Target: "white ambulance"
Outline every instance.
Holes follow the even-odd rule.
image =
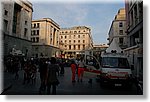
[[[100,55],[102,56],[99,56],[99,59],[96,59],[94,56],[86,55],[85,61],[86,63],[86,67],[84,72],[84,76],[91,78],[92,78],[96,77],[100,79],[100,83],[102,86],[106,84],[112,84],[116,86],[129,85],[131,85],[130,84],[132,77],[132,73],[131,68],[128,62],[127,56],[124,54],[122,50],[116,42],[117,41],[113,40],[109,47],[106,49],[107,50]]]
[[[106,51],[101,54],[101,57],[100,62],[101,68],[100,81],[101,85],[104,85],[106,82],[110,84],[114,84],[116,86],[120,86],[125,85],[129,86],[130,84],[131,86],[132,74],[131,68],[128,62],[127,56],[124,54],[122,50],[116,42],[115,39],[114,39],[110,45],[106,50]]]

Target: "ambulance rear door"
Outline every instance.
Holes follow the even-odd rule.
[[[94,56],[86,55],[85,60],[85,64],[86,66],[84,70],[84,77],[89,78],[96,78],[100,75],[101,71],[100,64],[99,62]]]

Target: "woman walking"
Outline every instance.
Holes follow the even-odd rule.
[[[53,56],[51,59],[51,63],[52,64],[48,65],[47,76],[47,94],[50,94],[51,88],[52,85],[52,93],[53,95],[56,94],[56,87],[59,83],[58,79],[57,78],[57,74],[59,74],[59,67],[56,63],[56,60]]]

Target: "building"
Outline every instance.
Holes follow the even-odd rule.
[[[60,29],[60,34],[61,42],[65,44],[63,44],[64,48],[63,46],[64,50],[63,53],[66,59],[67,58],[78,58],[82,56],[86,53],[92,54],[93,42],[93,40],[91,34],[91,29],[89,27],[83,26],[75,26],[77,27],[65,28]]]
[[[125,5],[126,10],[127,24],[127,36],[128,44],[128,48],[124,49],[124,51],[125,51],[129,58],[130,64],[133,64],[134,65],[134,69],[135,69],[133,74],[139,79],[137,80],[143,80],[143,1],[137,0],[132,0],[128,1],[126,0]]]
[[[98,45],[93,45],[93,55],[98,59],[100,58],[98,57],[102,54],[100,53],[104,51],[109,47],[107,44],[96,44]]]
[[[114,38],[115,38],[117,42],[122,49],[125,49],[127,46],[127,41],[126,26],[126,17],[125,10],[125,9],[123,8],[119,9],[119,10],[117,14],[112,22],[109,32],[108,36],[109,35],[108,41],[109,39],[109,45],[111,43]]]
[[[2,26],[3,40],[4,56],[13,55],[17,55],[29,57],[31,56],[31,40],[30,42],[31,28],[32,14],[33,10],[32,5],[29,1],[25,0],[24,1],[20,0],[7,0],[7,2],[5,1],[2,2],[2,20],[3,28]]]
[[[34,20],[32,22],[32,30],[30,40],[31,38],[32,44],[32,57],[41,58],[42,58],[59,57],[60,55],[59,42],[60,44],[59,39],[59,31],[60,29],[58,24],[51,19],[49,18],[42,18],[44,19]]]

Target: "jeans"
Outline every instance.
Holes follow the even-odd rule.
[[[51,89],[51,85],[52,87],[52,95],[56,95],[56,85],[54,84],[48,84],[47,87],[47,94],[50,95],[51,91],[50,93]]]

